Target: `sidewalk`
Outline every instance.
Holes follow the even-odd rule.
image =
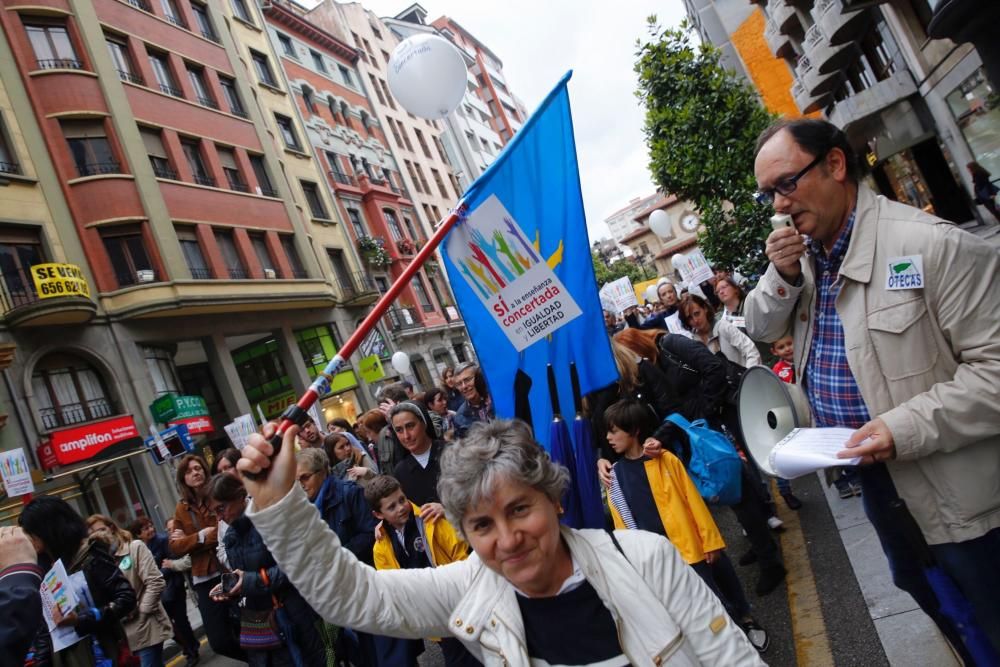
[[[827,487],[819,474],[821,486],[825,489],[827,501],[886,656],[891,665],[911,667],[923,666],[944,667],[957,667],[959,663],[931,620],[921,611],[910,596],[893,585],[887,561],[874,530],[864,513],[860,496],[845,500],[840,499],[834,486]]]

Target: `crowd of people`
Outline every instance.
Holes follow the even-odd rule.
[[[82,517],[64,500],[42,496],[25,506],[18,529],[0,528],[0,605],[18,607],[0,633],[0,649],[33,665],[163,665],[164,642],[172,636],[191,666],[199,661],[199,646],[186,614],[187,587],[193,592],[213,652],[258,666],[415,665],[428,640],[437,642],[449,665],[759,665],[771,638],[755,617],[747,590],[763,597],[778,589],[787,574],[774,533],[783,529],[768,485],[745,444],[736,405],[741,375],[750,367],[767,363],[782,381],[802,385],[817,425],[856,428],[841,455],[862,461],[833,475],[842,498],[859,494],[889,562],[895,584],[912,595],[968,665],[982,659],[965,645],[969,623],[957,624],[928,585],[918,553],[929,551],[967,599],[973,621],[1000,654],[1000,492],[1000,416],[994,390],[1000,383],[1000,298],[984,277],[996,275],[1000,259],[966,234],[914,209],[878,198],[858,180],[855,156],[842,132],[823,120],[780,121],[760,137],[755,165],[760,201],[792,216],[795,226],[775,231],[767,238],[768,269],[750,293],[727,270],[689,291],[660,279],[655,303],[606,321],[619,379],[585,397],[599,452],[597,467],[606,504],[607,530],[573,530],[559,522],[570,472],[549,458],[523,421],[497,419],[485,376],[472,362],[444,371],[443,386],[419,393],[405,380],[381,388],[378,408],[322,427],[311,420],[287,430],[279,453],[269,444],[276,427],[269,423],[244,448],[216,453],[211,466],[199,455],[187,454],[175,466],[180,499],[163,535],[143,516],[125,528],[103,514]],[[739,453],[740,493],[724,503],[703,497],[690,467],[699,454],[681,421],[703,420]],[[56,622],[86,634],[89,639],[55,651],[31,590],[56,559],[87,582],[87,603]],[[741,526],[749,546],[733,562],[715,519],[727,505]],[[899,525],[900,499],[924,535],[919,546]],[[901,289],[893,288],[892,274],[906,259],[919,273]],[[787,479],[775,486],[790,511],[803,507]],[[744,586],[740,569],[757,564],[754,586]]]

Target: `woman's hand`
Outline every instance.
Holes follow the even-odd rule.
[[[64,616],[61,613],[58,606],[54,606],[52,612],[53,619],[58,627],[72,627],[77,625],[78,621],[78,616],[75,610]]]
[[[183,530],[178,528],[173,530],[170,535],[169,539],[176,539],[174,540],[182,539],[187,535]]]
[[[662,455],[664,450],[662,444],[658,439],[652,437],[648,437],[643,444],[643,453],[650,458],[656,458]]]
[[[441,518],[444,518],[445,514],[443,507],[440,503],[434,502],[429,502],[420,507],[420,517],[426,522],[433,522]]]
[[[294,424],[283,434],[281,450],[272,460],[274,450],[269,441],[276,434],[277,426],[271,422],[263,426],[263,434],[252,434],[236,467],[243,473],[257,474],[262,472],[267,476],[253,479],[246,475],[242,477],[248,493],[253,499],[254,507],[258,511],[273,505],[289,493],[296,481],[295,439],[300,429]]]
[[[602,484],[605,488],[610,488],[612,479],[611,474],[612,465],[607,459],[600,458],[597,463],[598,476]]]
[[[361,466],[355,466],[348,469],[347,474],[349,478],[353,481],[366,478],[372,471],[365,467]]]
[[[706,562],[710,565],[713,565],[719,559],[722,549],[706,552],[705,557]]]
[[[224,602],[228,600],[228,597],[223,593],[222,583],[215,585],[209,592],[210,599],[216,602]]]

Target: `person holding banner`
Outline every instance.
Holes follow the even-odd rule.
[[[284,433],[282,448],[276,453],[268,440],[276,431],[271,424],[244,449],[239,469],[256,477],[245,482],[254,500],[247,512],[281,570],[327,622],[405,638],[454,636],[479,660],[489,666],[526,665],[543,660],[550,664],[629,664],[763,666],[758,654],[718,599],[664,537],[641,531],[576,530],[559,525],[560,499],[569,481],[568,470],[552,462],[523,422],[499,420],[473,426],[461,444],[444,449],[439,487],[447,516],[475,551],[468,559],[435,569],[377,571],[360,564],[328,528],[295,482],[294,425]]]

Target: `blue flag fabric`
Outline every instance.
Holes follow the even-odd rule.
[[[560,413],[569,421],[575,415],[568,364],[575,360],[583,394],[605,386],[618,378],[605,326],[594,275],[581,191],[567,84],[573,72],[567,72],[487,171],[469,187],[464,198],[467,208],[466,218],[457,224],[445,240],[442,253],[451,284],[491,392],[497,417],[515,417],[514,379],[520,368],[532,379],[529,400],[535,437],[549,451],[551,411],[545,366],[551,362],[556,372]]]

